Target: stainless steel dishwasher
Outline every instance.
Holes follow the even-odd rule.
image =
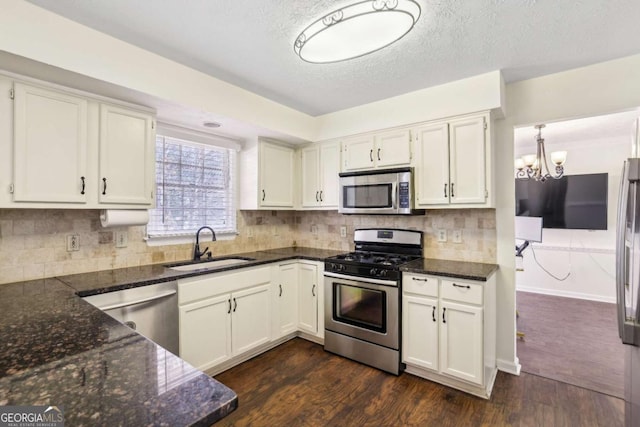
[[[84,297],[83,299],[117,320],[148,338],[176,355],[179,355],[179,324],[177,290],[177,282],[167,282],[105,293]]]

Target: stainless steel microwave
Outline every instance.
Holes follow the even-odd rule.
[[[424,214],[424,210],[414,209],[415,198],[414,200],[413,176],[411,167],[394,169],[343,173],[339,173],[339,212],[345,214]]]

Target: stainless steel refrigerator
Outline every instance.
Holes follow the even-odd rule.
[[[640,426],[640,315],[639,311],[640,286],[640,158],[627,159],[624,164],[619,195],[617,225],[616,262],[617,311],[619,335],[625,345],[625,418],[627,427],[635,427]]]

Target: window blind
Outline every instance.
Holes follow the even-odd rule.
[[[161,135],[157,135],[156,143],[156,208],[150,211],[150,220],[147,226],[147,233],[150,238],[191,235],[204,225],[212,227],[217,234],[236,233],[235,178],[236,152],[232,149],[203,144]]]

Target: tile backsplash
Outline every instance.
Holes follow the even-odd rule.
[[[100,226],[99,210],[0,209],[0,284],[25,280],[125,267],[185,260],[192,256],[193,243],[159,246],[148,246],[144,239],[146,227],[138,226],[105,229]],[[370,227],[409,228],[425,232],[425,257],[444,259],[491,263],[496,263],[496,229],[494,209],[460,209],[456,210],[429,210],[424,216],[396,216],[342,215],[334,211],[238,211],[238,236],[231,240],[220,240],[209,245],[215,256],[296,245],[324,249],[353,250],[353,233],[355,228]],[[116,230],[128,231],[128,245],[123,248],[116,248],[114,234]],[[67,235],[79,235],[79,251],[68,252],[66,246]],[[437,230],[446,230],[448,242],[437,242]],[[461,230],[462,243],[453,243],[453,230]],[[339,230],[346,226],[346,237],[341,237]]]

